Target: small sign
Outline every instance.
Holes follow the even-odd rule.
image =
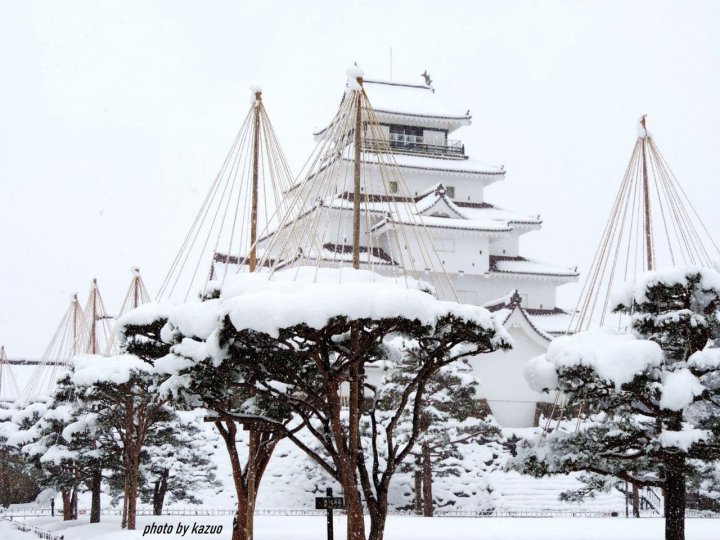
[[[323,510],[340,509],[345,509],[344,501],[344,497],[315,497],[315,508]]]

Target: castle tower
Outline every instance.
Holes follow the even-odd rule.
[[[363,112],[362,123],[348,123],[339,116],[314,135],[322,150],[313,169],[287,192],[287,198],[301,202],[292,219],[258,238],[258,250],[281,265],[349,266],[352,252],[353,227],[359,227],[360,247],[360,267],[389,275],[413,265],[412,273],[435,284],[447,275],[453,288],[436,291],[441,298],[485,306],[498,314],[516,341],[513,352],[483,355],[472,363],[483,382],[481,394],[500,423],[509,426],[531,426],[536,419],[538,403],[554,399],[531,392],[523,377],[525,361],[544,352],[553,336],[567,332],[571,316],[556,306],[556,287],[578,279],[577,271],[522,257],[519,248],[519,236],[541,228],[540,216],[529,216],[495,206],[486,199],[485,188],[506,178],[504,168],[489,166],[469,158],[462,141],[449,138],[458,128],[471,125],[471,116],[443,103],[431,85],[363,79],[363,88],[371,109]],[[362,222],[352,223],[354,197],[351,185],[356,152],[356,125],[363,135],[359,153],[362,164]],[[291,246],[293,236],[305,237],[301,248],[278,250],[278,246]],[[430,243],[440,265],[432,267],[426,254]],[[347,92],[338,110],[347,106]]]

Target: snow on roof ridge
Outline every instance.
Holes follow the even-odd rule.
[[[446,189],[443,183],[439,182],[433,186],[430,190],[427,190],[423,195],[415,197],[415,204],[417,209],[417,213],[420,214],[429,210],[441,200],[445,202],[449,208],[459,216],[459,219],[471,219],[460,210],[460,209],[447,195]],[[430,200],[430,204],[422,204],[420,203],[426,200]]]
[[[477,211],[480,212],[494,212],[507,214],[507,216],[494,218],[516,224],[541,224],[542,220],[539,215],[533,216],[502,207],[497,206],[487,202],[480,203],[463,201],[453,201],[464,213]]]
[[[541,261],[520,256],[494,255],[490,255],[490,271],[502,273],[515,273],[558,276],[576,277],[579,275],[577,271],[569,268],[559,266]],[[515,269],[509,268],[503,269],[499,267],[498,263],[523,263],[526,265],[536,265],[544,268],[534,270],[531,268],[520,269],[516,268]]]
[[[502,167],[494,170],[489,170],[486,168],[487,164],[470,159],[447,159],[435,156],[406,154],[395,152],[380,152],[384,154],[389,154],[393,156],[394,166],[403,168],[418,169],[439,172],[462,174],[466,174],[499,175],[504,176],[506,172]],[[368,151],[364,149],[361,158],[362,162],[371,165],[379,165],[378,160],[375,156],[378,152]],[[349,162],[353,161],[351,157],[344,155],[337,159]],[[354,148],[353,143],[349,143],[349,148],[351,152]]]
[[[495,299],[485,302],[481,305],[487,309],[494,307],[498,309],[502,306],[506,306],[510,304],[513,298],[518,292],[518,288],[513,288],[504,295]]]
[[[433,87],[429,85],[422,83],[415,83],[376,78],[377,79],[364,79],[363,83],[376,84],[381,84],[386,85],[406,87],[428,90],[432,91]]]

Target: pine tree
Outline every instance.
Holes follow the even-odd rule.
[[[169,397],[157,391],[166,376],[157,372],[152,365],[132,355],[122,355],[113,357],[79,357],[73,360],[68,378],[79,407],[93,417],[92,427],[94,439],[105,455],[115,456],[113,464],[118,465],[117,455],[121,457],[121,466],[124,488],[122,526],[132,530],[136,529],[137,500],[140,483],[140,470],[142,458],[149,437],[157,431],[160,423],[173,421],[175,413],[169,404]],[[74,437],[85,432],[76,429]]]
[[[665,496],[666,540],[683,540],[687,480],[702,473],[703,465],[720,459],[720,350],[710,346],[720,335],[720,273],[714,270],[691,267],[647,274],[625,292],[619,300],[616,310],[631,317],[632,334],[614,334],[610,332],[585,332],[555,340],[546,354],[531,361],[527,369],[528,380],[535,390],[558,389],[567,396],[568,406],[594,411],[589,420],[573,430],[557,430],[541,441],[528,441],[519,446],[519,468],[536,476],[581,470],[591,474],[584,476],[587,484],[577,495],[587,495],[607,485],[599,476],[613,476],[640,486],[661,488]]]
[[[202,427],[204,410],[178,412],[172,420],[156,424],[147,439],[141,469],[140,496],[143,502],[152,503],[154,515],[161,515],[167,497],[171,502],[184,501],[193,504],[201,504],[202,500],[196,494],[202,488],[220,487],[215,475],[216,467],[211,458],[215,440],[208,440],[207,433]]]
[[[236,517],[233,522],[232,540],[251,540],[253,535],[254,511],[256,499],[264,472],[277,444],[286,434],[281,430],[275,430],[263,418],[281,421],[287,417],[287,412],[275,402],[257,393],[246,380],[246,371],[240,363],[229,361],[216,364],[208,357],[197,363],[197,351],[191,351],[179,366],[176,361],[183,358],[182,350],[175,354],[170,354],[170,346],[174,343],[180,343],[185,336],[177,329],[171,329],[167,314],[160,312],[156,317],[140,324],[130,323],[136,316],[132,313],[121,322],[121,330],[125,349],[174,374],[163,386],[163,395],[171,395],[179,406],[188,408],[200,406],[206,409],[225,446],[232,468],[233,483],[238,504]],[[255,419],[257,429],[249,431],[247,459],[243,460],[238,444],[239,432],[242,427],[247,425]],[[202,305],[206,307],[217,304],[216,293],[209,293]],[[161,470],[157,469],[158,498],[165,487]],[[137,310],[152,309],[152,305]],[[163,335],[163,329],[170,330]]]
[[[461,461],[463,457],[460,449],[462,445],[483,444],[500,440],[500,431],[486,407],[475,397],[481,381],[473,375],[471,367],[467,361],[459,361],[440,368],[427,382],[421,404],[420,435],[412,453],[412,460],[402,468],[412,471],[414,482],[414,507],[416,512],[428,517],[433,515],[433,509],[440,501],[434,500],[432,491],[433,475],[441,477],[450,476],[460,477],[464,472]],[[416,374],[421,362],[408,350],[395,364],[382,389],[381,406],[391,412],[395,409],[404,389]],[[409,407],[403,418],[403,427],[409,430],[412,411]],[[450,505],[450,500],[442,503]]]
[[[57,389],[52,396],[45,401],[40,401],[21,406],[3,426],[3,432],[8,444],[15,446],[42,474],[41,487],[55,489],[61,493],[63,504],[63,516],[65,520],[78,519],[77,498],[79,490],[92,488],[92,474],[108,457],[99,450],[92,429],[95,416],[81,410],[68,392],[69,378],[67,374],[59,379]]]
[[[217,424],[232,459],[236,486],[243,485],[235,441],[236,421],[245,422],[252,415],[268,416],[261,421],[292,441],[342,486],[347,512],[347,539],[365,540],[364,509],[370,513],[370,540],[383,540],[391,479],[415,446],[420,430],[420,405],[428,379],[442,367],[467,357],[510,347],[508,337],[498,322],[482,308],[441,302],[420,288],[413,290],[392,280],[361,271],[349,278],[347,268],[341,281],[332,269],[316,280],[314,271],[295,281],[295,269],[271,281],[261,274],[240,275],[216,297],[172,310],[152,307],[123,321],[124,327],[140,334],[131,341],[146,349],[148,343],[167,343],[170,354],[160,361],[176,372],[167,386],[202,400],[202,404],[219,415]],[[365,367],[386,359],[398,335],[416,343],[415,355],[420,359],[418,372],[400,393],[397,410],[391,414],[379,407],[380,390],[367,382]],[[413,411],[404,445],[395,440],[402,417],[408,405]],[[312,436],[321,453],[303,441],[301,432]],[[142,336],[142,324],[153,324],[154,336]],[[340,389],[347,384],[350,395],[341,398]],[[369,436],[361,439],[363,424],[367,425]],[[234,531],[233,540],[245,539]]]
[[[17,444],[11,444],[9,438],[16,435],[18,429],[22,429],[22,423],[16,415],[19,411],[14,406],[0,408],[0,506],[5,507],[11,504],[31,502],[41,491],[40,487],[44,480],[42,473],[30,461]],[[18,423],[13,422],[14,416]]]

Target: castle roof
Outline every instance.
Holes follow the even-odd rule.
[[[519,256],[489,255],[489,269],[491,273],[514,275],[528,275],[540,277],[557,278],[577,278],[579,274],[576,270],[557,266]]]
[[[461,112],[458,108],[447,103],[435,94],[434,89],[428,85],[376,79],[364,79],[363,84],[366,93],[373,108],[377,112],[382,112],[424,117],[450,119],[460,121],[464,125],[469,125],[471,120],[469,112]]]
[[[508,233],[514,230],[517,225],[536,228],[540,226],[540,219],[500,209],[488,204],[464,206],[455,202],[447,195],[445,187],[441,184],[436,185],[412,199],[400,198],[393,201],[373,202],[368,203],[376,211],[382,211],[380,205],[384,206],[387,216],[372,228],[373,232],[378,232],[395,223],[406,224],[414,224],[420,222],[427,227],[494,233]],[[349,202],[343,201],[342,205],[351,208]],[[560,271],[565,269],[554,269]]]
[[[504,297],[491,301],[482,305],[489,311],[495,314],[499,321],[504,324],[509,320],[513,313],[519,313],[529,324],[536,333],[546,340],[551,340],[555,337],[566,334],[571,322],[572,314],[557,307],[550,309],[534,309],[522,307],[522,297],[517,289],[513,289]]]
[[[463,126],[470,125],[472,118],[469,111],[463,112],[456,106],[448,103],[435,94],[434,88],[428,85],[377,79],[365,79],[362,84],[370,103],[380,122],[395,123],[406,125],[414,125],[432,128],[444,129],[451,132]],[[314,133],[316,137],[322,134],[327,126]]]

